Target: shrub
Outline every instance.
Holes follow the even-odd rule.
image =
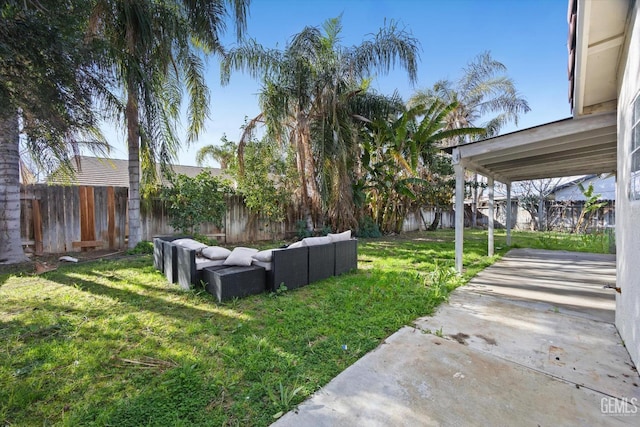
[[[153,243],[149,241],[141,241],[134,248],[127,250],[127,254],[130,255],[149,254],[153,254],[154,249],[153,247]]]
[[[230,189],[207,171],[203,171],[193,178],[181,174],[168,176],[169,186],[162,186],[161,195],[167,206],[171,226],[185,234],[197,234],[201,223],[212,223],[221,228],[225,212],[224,193]]]
[[[367,238],[378,238],[382,236],[379,227],[373,220],[370,216],[366,216],[361,219],[359,224],[359,228],[357,234],[358,237]]]
[[[303,220],[298,220],[295,225],[296,229],[296,234],[298,238],[300,240],[307,237],[311,237],[313,235],[312,231],[307,228],[307,222]]]

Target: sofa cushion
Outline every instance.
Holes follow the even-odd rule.
[[[351,239],[351,230],[348,230],[342,233],[334,234],[329,233],[328,236],[331,240],[333,242],[342,241]]]
[[[322,236],[324,237],[312,237],[304,238],[302,241],[302,246],[313,246],[327,244],[333,243],[332,242],[331,238],[327,236]]]
[[[204,244],[195,240],[188,238],[185,238],[181,239],[177,239],[173,241],[173,244],[198,252],[207,247],[208,246]]]
[[[195,264],[196,270],[201,270],[208,267],[220,266],[223,265],[224,261],[223,259],[215,260],[203,257],[196,257],[195,260]]]
[[[287,248],[292,249],[303,247],[303,245],[302,241],[297,241],[299,242],[295,242],[289,245]]]
[[[208,258],[212,260],[218,260],[225,259],[231,254],[231,250],[218,246],[211,246],[204,248],[201,252],[202,256]]]
[[[251,265],[263,267],[266,271],[271,271],[272,269],[272,262],[265,262],[257,260],[254,258]]]
[[[267,263],[272,261],[272,257],[273,251],[274,250],[271,249],[267,250],[261,251],[253,255],[253,258],[258,261],[263,262],[267,262]]]
[[[242,247],[236,247],[230,254],[224,262],[223,264],[229,266],[250,266],[253,260],[252,256],[259,252],[257,249]]]

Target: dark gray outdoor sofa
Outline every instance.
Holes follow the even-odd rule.
[[[184,238],[189,236],[159,236],[154,239],[154,267],[163,272],[170,283],[178,283],[184,290],[201,285],[220,301],[267,291],[276,291],[282,284],[289,290],[298,288],[322,279],[341,274],[357,268],[357,239],[352,239],[306,246],[276,249],[271,250],[271,259],[267,262],[259,262],[255,259],[250,266],[225,266],[222,262],[212,263],[198,255],[199,250],[183,247],[174,243],[178,237]]]
[[[155,236],[153,240],[154,252],[154,267],[163,273],[164,273],[170,283],[174,283],[177,279],[177,262],[176,258],[175,245],[166,244],[178,239],[191,237],[184,235],[164,235],[162,236]]]

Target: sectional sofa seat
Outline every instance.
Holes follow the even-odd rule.
[[[182,235],[163,235],[159,236],[155,236],[153,239],[154,249],[154,267],[158,270],[164,273],[164,242],[170,242],[179,239],[183,238],[187,238],[190,236]]]
[[[351,238],[349,231],[324,237],[311,237],[295,243],[284,249],[274,249],[270,251],[263,251],[254,256],[253,265],[263,266],[267,273],[267,290],[276,291],[282,284],[288,289],[294,289],[321,280],[350,271],[357,268],[357,240]],[[270,252],[271,258],[266,254]]]
[[[194,247],[184,246],[174,243],[177,256],[177,283],[184,289],[189,289],[201,283],[204,278],[204,269],[210,267],[219,267],[223,266],[231,251],[225,248],[216,246],[210,247]]]
[[[284,285],[289,289],[295,289],[309,284],[308,270],[309,266],[309,252],[307,247],[291,247],[289,248],[282,248],[265,251],[262,251],[263,257],[258,259],[254,258],[252,265],[263,267],[266,272],[266,288],[270,291],[274,291],[278,289],[280,285]]]
[[[349,231],[324,237],[306,238],[287,247],[258,252],[256,249],[237,247],[233,251],[217,246],[209,247],[186,236],[159,236],[154,239],[154,266],[164,273],[169,283],[178,283],[184,290],[202,285],[220,301],[265,291],[276,291],[282,284],[288,289],[295,289],[316,281],[344,273],[357,268],[357,240],[351,238]]]

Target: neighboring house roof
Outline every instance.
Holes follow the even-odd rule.
[[[586,199],[579,187],[578,184],[582,184],[585,189],[591,184],[593,185],[594,193],[600,195],[599,200],[616,200],[616,190],[615,177],[611,175],[603,178],[598,175],[588,175],[558,186],[549,195],[557,201],[585,201]]]
[[[556,186],[551,192],[551,194],[566,189],[566,188],[577,187],[577,185],[593,178],[598,177],[598,175],[592,174],[591,175],[587,175],[583,176],[577,178],[563,183]]]
[[[128,161],[120,159],[110,159],[85,156],[79,156],[80,168],[78,169],[74,166],[76,170],[76,175],[72,183],[77,185],[86,186],[104,186],[129,187],[128,165]],[[214,176],[218,176],[222,175],[222,170],[218,168],[199,167],[178,165],[171,165],[171,167],[176,174],[182,174],[190,177],[194,177],[203,170],[207,170]],[[50,184],[63,183],[67,183],[64,179],[56,177],[55,173],[47,179]]]

